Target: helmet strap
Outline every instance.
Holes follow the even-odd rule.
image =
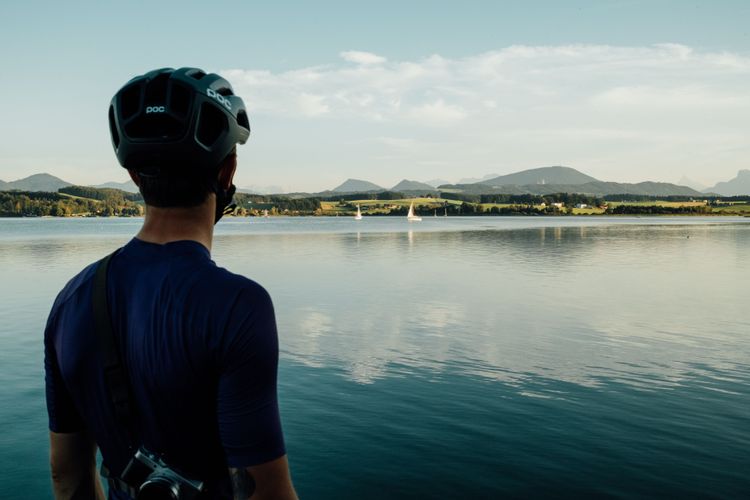
[[[216,181],[214,188],[214,191],[216,195],[216,201],[215,224],[222,218],[222,216],[233,212],[237,205],[233,201],[233,197],[236,191],[236,186],[232,183],[228,189],[221,189]]]

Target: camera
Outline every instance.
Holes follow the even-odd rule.
[[[157,455],[141,447],[135,454],[121,475],[121,480],[134,488],[137,493],[136,500],[190,500],[197,499],[199,495],[205,491],[204,482],[188,478],[177,472],[169,466]]]

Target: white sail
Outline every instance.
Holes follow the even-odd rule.
[[[362,218],[361,210],[360,209],[360,205],[357,205],[357,213],[354,218],[356,220],[361,220]]]
[[[414,203],[412,200],[407,216],[407,220],[411,222],[414,221],[420,221],[423,219],[420,217],[415,215],[414,210]]]

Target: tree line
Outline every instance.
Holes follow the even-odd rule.
[[[637,214],[640,215],[668,215],[673,214],[677,215],[690,214],[712,214],[712,208],[706,205],[692,206],[670,206],[654,205],[650,206],[638,205],[619,205],[607,208],[606,214],[611,215]]]
[[[143,214],[143,206],[134,201],[128,200],[121,196],[106,197],[101,199],[85,198],[60,192],[0,191],[0,217],[58,216],[90,215],[95,216],[135,216]]]
[[[403,193],[391,191],[381,191],[379,192],[345,193],[341,194],[328,193],[319,197],[321,201],[335,202],[359,200],[398,200],[407,198],[407,196]],[[425,197],[430,197],[433,195],[429,194]]]
[[[456,193],[440,193],[441,198],[471,203],[486,204],[495,203],[499,204],[522,205],[550,205],[554,203],[562,203],[569,205],[585,204],[591,206],[602,206],[606,201],[599,197],[590,195],[573,193],[557,193],[545,195],[525,194],[478,194]]]
[[[321,209],[321,199],[316,197],[304,198],[294,198],[276,195],[261,195],[242,193],[235,193],[234,200],[238,207],[238,215],[258,215],[257,211],[268,210],[273,214],[289,212],[294,213],[315,213]]]
[[[113,188],[97,188],[86,186],[77,186],[73,186],[63,187],[58,190],[58,193],[62,193],[80,197],[98,200],[128,201],[141,202],[144,200],[140,193],[132,193]]]
[[[572,193],[560,193],[545,195],[523,194],[487,194],[441,193],[442,199],[415,205],[415,212],[420,215],[432,215],[436,209],[442,215],[565,215],[572,214],[572,207],[579,204],[595,207],[605,207],[608,215],[634,214],[651,215],[690,214],[710,214],[714,206],[729,202],[750,202],[750,196],[722,197],[707,197],[708,205],[692,206],[634,205],[623,204],[606,208],[607,201],[693,201],[690,197],[677,196],[661,197],[622,195],[607,196],[606,200],[596,196]],[[0,191],[0,217],[41,216],[135,216],[144,214],[143,201],[140,193],[132,193],[110,188],[96,188],[85,186],[69,186],[54,192]],[[322,215],[321,201],[336,201],[343,206],[355,210],[354,200],[378,200],[383,201],[407,199],[404,194],[391,191],[354,193],[307,197],[237,193],[234,198],[238,206],[235,216],[260,215],[267,210],[269,214]],[[406,215],[409,205],[391,206],[389,212],[376,214],[399,216]],[[562,202],[566,207],[561,210],[552,205]],[[499,204],[507,206],[481,206],[484,204]],[[447,198],[455,202],[448,204]]]

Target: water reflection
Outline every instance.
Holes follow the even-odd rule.
[[[746,226],[691,227],[543,228],[514,231],[406,232],[406,249],[397,234],[357,234],[356,244],[347,234],[236,236],[222,238],[216,252],[217,261],[252,276],[268,286],[275,298],[285,356],[312,366],[341,366],[352,380],[366,384],[387,376],[407,376],[412,368],[439,373],[447,368],[520,386],[531,377],[543,377],[594,388],[610,378],[643,389],[674,386],[692,375],[695,362],[730,370],[749,364],[748,348],[727,349],[729,345],[740,345],[749,325],[740,298],[749,273],[746,267],[738,269],[733,263],[749,258],[750,233]],[[240,247],[253,247],[263,255],[276,254],[259,266],[231,257],[241,254]],[[299,259],[302,246],[314,259]]]
[[[376,232],[359,230],[339,231],[338,221],[329,221],[336,229],[328,232],[316,220],[315,232],[267,230],[257,234],[239,230],[237,221],[217,237],[213,255],[218,264],[264,283],[275,299],[284,357],[312,367],[339,367],[352,380],[365,385],[389,376],[408,376],[413,369],[439,374],[449,369],[522,387],[529,378],[540,377],[597,388],[606,380],[615,380],[643,389],[673,387],[692,377],[698,364],[730,372],[750,365],[747,337],[750,321],[742,296],[750,274],[750,227],[746,224],[682,225],[576,225],[562,219],[558,226],[527,227],[537,222],[508,221],[504,230],[431,231],[414,225],[395,231]],[[130,239],[134,224],[129,221],[116,231],[104,224],[104,238],[85,233],[76,237],[54,238],[20,236],[3,236],[0,264],[6,281],[15,285],[0,292],[5,312],[36,303],[39,317],[44,317],[55,294],[76,271]],[[513,224],[525,224],[522,229],[512,229]]]

